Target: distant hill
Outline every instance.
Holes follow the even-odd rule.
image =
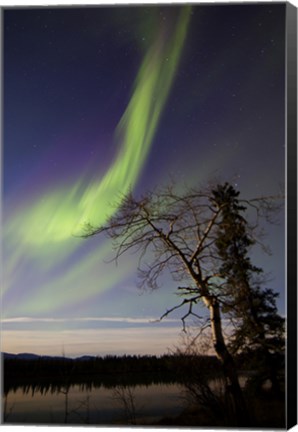
[[[58,360],[65,359],[69,360],[71,359],[61,356],[50,356],[38,355],[30,353],[23,353],[15,354],[3,352],[2,355],[4,360],[5,359],[11,359],[30,360],[35,360],[39,359],[50,360]],[[81,357],[84,359],[83,357],[90,359],[92,357],[86,356]]]
[[[89,361],[94,359],[97,357],[86,355],[78,357],[74,360],[85,361]]]

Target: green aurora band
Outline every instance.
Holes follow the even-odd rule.
[[[58,305],[62,305],[66,302],[70,305],[109,289],[131,272],[132,268],[129,263],[125,263],[120,273],[111,277],[105,277],[98,286],[98,265],[110,252],[106,243],[85,252],[84,259],[76,259],[73,265],[64,265],[63,277],[56,271],[76,250],[85,244],[79,237],[87,222],[97,227],[107,222],[118,209],[119,197],[131,191],[136,184],[143,168],[176,73],[186,35],[190,15],[191,7],[183,7],[171,35],[158,31],[155,40],[146,53],[135,80],[132,95],[128,105],[117,126],[115,135],[119,149],[112,164],[103,177],[94,179],[86,185],[86,174],[82,175],[70,184],[61,185],[38,197],[19,205],[10,216],[3,227],[5,252],[4,259],[3,302],[6,317],[22,313],[37,313],[57,310]],[[34,263],[35,273],[29,287],[23,286],[26,293],[22,299],[17,299],[14,289],[23,283],[23,272],[27,265]],[[85,274],[90,279],[83,291],[80,284],[85,282],[77,276]],[[5,295],[11,288],[12,292],[7,301]]]
[[[11,221],[9,231],[17,235],[21,241],[27,244],[46,244],[64,241],[74,235],[81,235],[87,222],[96,227],[104,224],[117,210],[117,198],[128,193],[136,184],[145,162],[176,72],[186,34],[187,26],[191,10],[186,6],[182,11],[171,39],[164,40],[162,33],[148,51],[142,63],[134,84],[134,90],[130,101],[116,129],[116,137],[121,143],[120,149],[112,165],[101,180],[97,179],[84,187],[84,178],[80,178],[71,187],[61,187],[27,206],[27,209],[22,209],[20,214]]]

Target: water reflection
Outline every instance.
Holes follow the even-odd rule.
[[[181,397],[181,387],[176,384],[159,384],[109,387],[105,386],[93,386],[89,384],[85,384],[56,387],[52,385],[44,386],[25,386],[9,390],[4,399],[4,419],[5,423],[40,424],[100,424],[104,425],[115,424],[151,424],[162,418],[179,414],[184,408],[185,403]]]

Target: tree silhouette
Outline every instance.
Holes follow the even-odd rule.
[[[262,274],[262,269],[252,265],[248,252],[254,241],[252,237],[248,235],[247,222],[241,214],[247,210],[246,206],[238,202],[239,193],[226,183],[224,186],[219,186],[212,192],[217,205],[226,204],[222,212],[216,244],[219,256],[223,259],[219,272],[221,278],[224,282],[222,288],[225,298],[223,310],[236,324],[229,346],[233,353],[240,352],[258,356],[259,383],[261,383],[267,379],[271,381],[274,390],[278,395],[280,391],[277,376],[280,365],[279,359],[284,355],[285,344],[284,339],[284,319],[278,315],[276,304],[277,293],[268,288],[260,288],[260,278]]]
[[[190,190],[183,194],[176,192],[173,186],[154,193],[149,193],[139,199],[134,199],[132,195],[124,198],[120,210],[110,221],[107,226],[96,228],[86,225],[86,237],[104,232],[114,240],[116,249],[116,260],[129,250],[139,254],[139,278],[141,287],[158,288],[162,274],[169,272],[174,280],[181,283],[177,288],[177,293],[182,299],[178,305],[166,311],[161,318],[180,308],[187,308],[182,318],[184,328],[187,318],[192,316],[201,320],[203,329],[208,325],[211,329],[212,341],[215,352],[222,365],[226,383],[226,392],[230,395],[238,425],[249,425],[249,419],[233,356],[233,349],[229,347],[222,328],[222,315],[234,319],[235,330],[230,329],[230,339],[238,349],[244,349],[258,333],[259,342],[267,340],[266,318],[268,325],[270,314],[277,315],[275,307],[275,296],[270,290],[264,291],[252,285],[252,276],[262,272],[251,264],[248,252],[254,242],[253,237],[255,230],[259,225],[259,218],[263,216],[268,218],[276,209],[273,199],[265,198],[246,201],[237,199],[239,194],[227,183],[208,190]],[[250,217],[254,216],[253,223],[249,224],[242,214],[247,210],[245,205],[250,207]],[[203,305],[208,312],[207,318],[199,316],[199,305]],[[255,320],[250,318],[254,312]]]

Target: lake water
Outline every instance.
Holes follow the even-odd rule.
[[[186,406],[186,402],[183,398],[183,388],[176,384],[153,384],[148,386],[142,385],[131,387],[123,387],[107,388],[103,386],[87,388],[83,386],[74,385],[69,387],[68,391],[62,388],[58,390],[34,390],[29,387],[25,390],[20,388],[8,392],[7,396],[3,398],[4,410],[4,422],[11,424],[91,424],[112,425],[129,424],[133,423],[149,425],[166,417],[174,417],[180,414]]]

